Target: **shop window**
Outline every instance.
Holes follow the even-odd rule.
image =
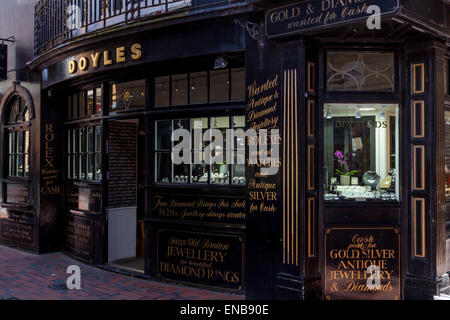
[[[90,117],[97,114],[101,113],[102,109],[102,104],[103,96],[101,87],[100,87],[87,90],[83,90],[70,95],[67,98],[67,107],[66,118],[68,121],[72,120],[76,120]]]
[[[111,112],[117,112],[138,109],[145,108],[145,80],[139,80],[135,81],[125,82],[119,83],[115,83],[111,85]]]
[[[394,73],[395,67],[394,53],[368,52],[356,52],[340,51],[338,52],[328,52],[327,59],[327,91],[395,91]]]
[[[325,200],[340,201],[399,201],[399,113],[397,105],[362,105],[330,104],[325,106],[324,115],[324,168],[325,190],[324,194]]]
[[[208,71],[195,72],[187,74],[180,74],[163,76],[155,78],[154,93],[155,91],[155,106],[159,107],[174,106],[181,106],[189,104],[196,105],[196,104],[215,103],[235,101],[245,101],[245,68],[232,68],[230,69],[224,69]]]
[[[94,126],[88,126],[70,129],[67,132],[67,178],[77,180],[101,180],[102,178],[101,170],[102,134],[101,126],[96,125]]]
[[[30,136],[29,131],[24,128],[30,119],[30,113],[28,107],[20,96],[16,96],[11,101],[7,108],[6,116],[8,128],[6,133],[7,137],[7,149],[8,177],[16,177],[23,178],[29,176],[29,156]]]
[[[155,122],[155,181],[158,183],[165,183],[184,184],[188,183],[197,184],[208,184],[225,185],[230,184],[241,185],[245,185],[245,166],[244,161],[245,155],[240,151],[244,150],[244,138],[235,138],[232,149],[227,150],[227,143],[226,138],[228,129],[245,129],[245,116],[235,116],[233,117],[222,117],[163,120]],[[171,141],[172,132],[177,129],[187,129],[191,134],[190,149],[192,153],[190,156],[190,163],[184,163],[176,165],[172,163],[171,156],[172,149],[174,145]],[[200,132],[203,136],[208,129],[217,129],[222,133],[223,139],[223,145],[215,149],[212,155],[215,159],[210,166],[205,160],[204,155],[205,148],[211,143],[200,138],[202,136],[196,136],[194,132]],[[231,152],[234,152],[234,163],[227,162],[227,159],[231,158]],[[218,156],[221,152],[222,157]]]

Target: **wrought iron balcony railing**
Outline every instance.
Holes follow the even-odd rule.
[[[72,38],[98,30],[105,28],[122,24],[129,24],[158,15],[170,13],[174,11],[191,10],[197,10],[213,6],[229,5],[240,2],[246,2],[243,0],[39,0],[35,6],[34,36],[35,46],[35,57],[63,43]]]

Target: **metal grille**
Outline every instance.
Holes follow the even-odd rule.
[[[244,0],[210,0],[206,1],[202,0],[39,0],[35,6],[34,36],[35,46],[35,55],[37,56],[55,47],[71,38],[116,25],[133,23],[143,19],[148,19],[156,15],[166,14],[175,11],[182,11],[197,10],[201,8],[214,6],[229,5],[238,2],[244,2]]]

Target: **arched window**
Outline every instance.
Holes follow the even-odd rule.
[[[5,111],[4,123],[6,142],[6,151],[7,177],[22,178],[28,177],[29,173],[29,158],[30,136],[29,126],[30,116],[30,110],[24,99],[20,95],[15,95],[10,98]]]

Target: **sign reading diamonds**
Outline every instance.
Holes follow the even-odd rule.
[[[266,36],[270,38],[295,33],[303,32],[309,30],[324,28],[324,27],[346,23],[357,20],[366,19],[373,13],[367,12],[370,6],[375,5],[380,8],[380,14],[383,15],[396,12],[399,6],[398,0],[309,0],[270,10],[266,13]]]

